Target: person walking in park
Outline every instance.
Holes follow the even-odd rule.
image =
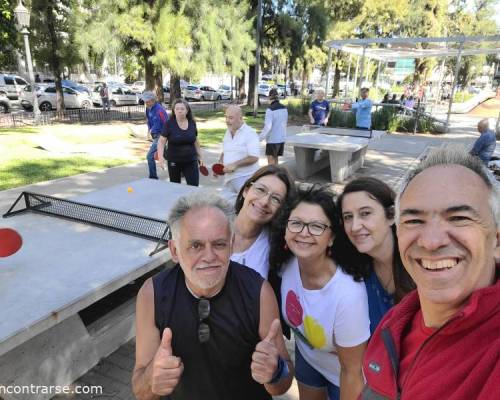
[[[109,89],[106,83],[103,83],[99,93],[101,100],[102,107],[104,112],[109,112],[110,110],[109,90]]]
[[[146,157],[148,165],[150,179],[158,179],[155,157],[157,150],[159,137],[164,130],[168,119],[168,116],[167,112],[157,100],[156,94],[152,91],[146,91],[141,95],[146,107],[146,114],[148,129],[148,133],[152,138],[152,143]]]
[[[271,101],[270,107],[266,111],[264,126],[260,135],[260,140],[266,140],[266,147],[265,152],[269,165],[278,165],[278,157],[283,155],[285,138],[288,119],[288,111],[286,107],[279,102],[279,95],[277,89],[274,88],[269,91],[269,97]]]
[[[199,186],[199,165],[203,165],[200,143],[197,136],[198,134],[197,127],[189,103],[181,99],[177,99],[173,105],[171,118],[167,122],[163,131],[158,141],[158,164],[163,170],[165,166],[165,147],[167,144],[166,153],[167,164],[170,182],[181,183],[181,176],[184,176],[187,184],[193,186]]]

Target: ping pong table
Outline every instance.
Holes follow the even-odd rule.
[[[339,128],[314,127],[308,131],[287,137],[286,142],[294,147],[295,156],[297,167],[297,174],[299,178],[304,179],[325,168],[330,167],[331,181],[340,183],[357,170],[363,166],[368,144],[371,140],[377,139],[384,135],[385,131],[347,129]]]
[[[23,244],[18,252],[9,257],[0,259],[0,385],[68,385],[78,378],[134,336],[134,298],[130,300],[86,326],[80,315],[81,311],[140,277],[170,261],[170,255],[167,249],[152,256],[148,255],[157,245],[153,241],[59,218],[31,213],[25,213],[0,220],[0,226],[15,229],[23,237]],[[166,220],[169,211],[179,197],[197,191],[196,187],[148,179],[143,179],[76,197],[78,202],[159,219]],[[33,399],[32,394],[12,396],[17,399]],[[52,397],[38,394],[37,400]]]

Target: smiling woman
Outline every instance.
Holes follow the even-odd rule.
[[[327,396],[329,400],[346,399],[355,399],[360,393],[363,386],[363,377],[361,371],[362,356],[368,339],[370,335],[367,296],[363,284],[355,281],[337,262],[335,253],[332,254],[333,245],[341,228],[337,214],[333,193],[326,187],[314,187],[306,191],[300,191],[298,196],[282,209],[273,228],[270,259],[272,268],[277,269],[281,279],[281,308],[286,322],[295,335],[296,351],[296,375],[301,400],[323,399]]]
[[[235,209],[237,213],[235,224],[232,260],[256,270],[264,279],[268,279],[269,263],[269,225],[281,207],[294,193],[294,184],[286,170],[281,167],[271,165],[260,168],[248,179],[238,194],[235,205]]]

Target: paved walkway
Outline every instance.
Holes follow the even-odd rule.
[[[436,136],[426,135],[417,135],[389,134],[371,143],[366,157],[365,166],[356,172],[355,176],[369,175],[380,178],[396,189],[407,171],[430,148],[452,143],[470,145],[477,135],[475,127],[479,119],[461,116],[455,119],[450,134]],[[112,168],[97,172],[79,175],[0,192],[0,212],[3,214],[22,190],[26,190],[65,197],[75,196],[145,177],[147,173],[147,167],[145,161],[137,164]],[[79,379],[75,384],[82,385],[100,385],[104,390],[102,396],[79,395],[55,397],[60,400],[97,398],[119,400],[134,400],[130,386],[130,378],[133,367],[135,346],[132,340],[104,359],[95,367]],[[211,164],[217,160],[220,152],[220,146],[203,149],[206,164]],[[293,175],[295,168],[293,149],[286,147],[283,161]],[[219,189],[223,181],[212,177],[201,177],[201,186]],[[287,394],[275,398],[281,400],[298,400],[298,392],[295,382]],[[328,182],[328,171],[323,172],[307,180],[309,182]],[[288,134],[300,132],[300,127],[290,126]],[[166,172],[160,170],[160,179],[168,179]],[[288,342],[287,346],[293,354],[293,342]],[[341,185],[335,185],[335,189],[341,189]],[[265,164],[264,156],[259,163]]]

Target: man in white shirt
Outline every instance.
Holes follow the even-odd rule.
[[[218,161],[224,165],[225,181],[223,191],[223,195],[230,201],[234,201],[241,188],[249,177],[259,168],[258,161],[260,153],[259,144],[259,137],[254,129],[245,124],[243,120],[241,108],[235,105],[230,105],[226,110],[225,114],[226,118],[227,130],[223,140],[223,151]]]

